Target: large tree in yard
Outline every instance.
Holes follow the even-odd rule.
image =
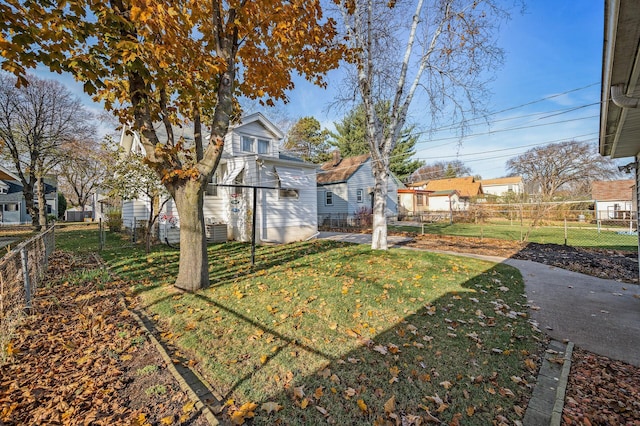
[[[28,76],[30,82],[29,86],[16,87],[16,77],[3,72],[0,76],[0,140],[2,144],[1,157],[11,164],[21,182],[27,211],[31,216],[33,225],[44,229],[47,223],[47,218],[44,177],[53,172],[58,165],[67,160],[74,150],[73,142],[79,140],[83,141],[92,137],[95,131],[92,115],[82,105],[79,99],[75,97],[61,84],[53,80],[46,80]]]
[[[345,35],[348,44],[352,49],[353,81],[365,110],[366,122],[366,139],[370,150],[375,181],[374,194],[372,249],[387,249],[387,227],[385,215],[390,158],[406,122],[409,108],[419,88],[423,95],[424,104],[420,105],[421,114],[434,120],[445,115],[456,122],[477,111],[483,98],[484,85],[490,76],[488,72],[501,62],[502,52],[495,44],[495,33],[502,20],[508,16],[497,0],[336,0],[342,15]],[[389,118],[383,120],[378,109],[380,101],[389,101],[384,116]]]
[[[238,117],[238,97],[260,99],[270,105],[276,100],[286,100],[286,91],[293,88],[292,72],[298,73],[317,84],[323,84],[322,76],[328,70],[336,67],[343,54],[343,47],[335,44],[336,29],[333,20],[324,20],[319,0],[209,0],[129,0],[52,0],[37,2],[6,0],[0,6],[2,16],[0,46],[4,57],[3,68],[22,76],[25,68],[41,63],[53,70],[70,72],[84,84],[84,89],[116,113],[121,121],[139,133],[146,153],[146,163],[154,169],[174,200],[180,217],[180,264],[175,286],[193,291],[209,284],[208,263],[204,233],[203,196],[207,183],[217,167],[222,152],[224,137],[234,119]],[[175,125],[193,126],[194,141],[190,144],[173,134]],[[159,122],[168,136],[162,141],[153,126]],[[208,142],[202,137],[206,127],[210,135]]]
[[[567,141],[533,148],[520,155],[510,159],[506,165],[509,172],[515,175],[521,175],[526,183],[532,187],[533,192],[539,193],[542,201],[551,201],[561,188],[576,187],[590,188],[591,181],[600,180],[607,180],[619,176],[615,163],[610,159],[599,155],[596,145],[587,142]]]

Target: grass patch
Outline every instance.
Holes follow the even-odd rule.
[[[602,228],[599,232],[596,227],[583,225],[579,226],[567,226],[567,244],[571,246],[632,251],[637,251],[638,247],[637,243],[638,237],[634,235],[627,235],[617,233],[628,231],[628,228]],[[520,241],[528,230],[526,226],[522,227],[518,223],[510,224],[506,222],[502,224],[486,223],[482,224],[460,223],[449,224],[441,223],[424,224],[424,232],[428,234],[470,237],[482,237]],[[532,229],[528,241],[543,244],[565,244],[565,230],[563,225],[559,224],[555,226],[543,226]],[[422,226],[401,226],[395,225],[388,228],[393,231],[411,232],[422,233]]]
[[[523,281],[518,271],[508,266],[470,259],[406,250],[373,251],[364,246],[328,241],[316,241],[278,246],[258,247],[254,269],[249,264],[250,249],[247,244],[233,243],[209,246],[211,287],[193,294],[181,293],[171,286],[177,272],[178,253],[160,245],[147,255],[141,247],[104,251],[103,256],[115,273],[133,281],[144,306],[165,331],[164,338],[198,360],[201,371],[227,401],[228,415],[243,416],[254,411],[253,424],[318,424],[328,421],[338,424],[370,424],[381,419],[427,417],[427,411],[446,423],[459,418],[463,424],[489,425],[499,416],[520,421],[533,381],[539,338],[527,320]]]
[[[151,365],[146,365],[146,366],[137,370],[136,371],[136,375],[141,376],[149,375],[154,373],[158,371],[158,367],[157,365],[153,365],[149,364]]]
[[[165,385],[157,384],[159,385],[155,385],[148,387],[150,388],[145,389],[145,394],[150,397],[155,396],[159,396],[163,395],[167,393],[167,389]]]

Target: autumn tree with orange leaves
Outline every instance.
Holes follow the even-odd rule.
[[[206,242],[204,234],[203,195],[207,182],[217,168],[223,148],[223,139],[233,121],[239,115],[238,100],[241,96],[271,104],[276,100],[287,100],[286,91],[293,88],[292,72],[297,72],[316,84],[323,85],[323,73],[337,66],[344,52],[336,40],[335,22],[323,18],[319,0],[230,0],[226,1],[178,0],[45,0],[35,1],[3,0],[0,4],[0,47],[3,69],[13,73],[25,84],[26,69],[43,64],[53,71],[70,73],[84,85],[84,90],[141,135],[148,165],[154,169],[175,201],[181,223],[179,272],[174,285],[191,292],[209,284]],[[174,125],[192,126],[195,141],[190,144],[174,135]],[[153,123],[160,123],[167,135],[166,140],[160,140]],[[203,138],[205,128],[212,134],[208,141]]]

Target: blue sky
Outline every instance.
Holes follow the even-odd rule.
[[[500,44],[506,54],[504,66],[495,73],[495,79],[489,86],[492,95],[488,102],[488,110],[494,113],[487,120],[478,120],[465,138],[461,139],[449,130],[422,134],[418,142],[416,157],[427,162],[459,159],[484,178],[502,177],[507,173],[504,165],[507,160],[533,147],[573,139],[597,144],[603,33],[603,2],[591,0],[529,0],[522,15],[519,10],[513,11],[511,20],[504,24],[499,35]],[[341,79],[339,70],[328,74],[329,87],[325,90],[298,79],[295,89],[290,93],[290,103],[280,107],[278,112],[263,111],[267,116],[283,114],[293,120],[306,116],[314,116],[327,127],[340,120],[345,111],[330,107]],[[71,77],[54,75],[75,94],[82,96],[93,109],[100,111],[100,105],[92,103],[82,92],[81,86],[74,84]],[[424,130],[428,130],[428,123],[421,123],[417,117],[428,115],[416,102],[411,111],[413,121]]]
[[[498,42],[506,54],[504,66],[495,73],[495,79],[489,86],[492,95],[487,105],[490,112],[505,111],[490,116],[488,126],[484,120],[477,121],[478,125],[471,127],[467,137],[461,139],[449,130],[420,136],[416,157],[428,162],[459,159],[484,178],[502,177],[506,174],[505,161],[535,146],[574,139],[597,144],[598,135],[604,4],[600,1],[536,0],[527,2],[525,13],[513,12],[511,20],[502,26]],[[293,118],[311,114],[327,125],[340,119],[343,112],[327,109],[337,82],[331,81],[328,91],[313,88],[310,84],[301,82],[290,96],[289,113]],[[425,114],[417,104],[412,109],[413,120],[420,125],[419,116]]]

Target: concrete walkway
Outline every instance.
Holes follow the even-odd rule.
[[[525,282],[525,289],[531,308],[531,318],[538,322],[540,328],[551,337],[559,341],[571,341],[577,346],[592,352],[635,365],[640,367],[640,286],[633,284],[598,278],[530,261],[441,251],[440,253],[471,257],[510,265],[520,270]],[[371,244],[371,234],[322,233],[317,237],[366,244]],[[403,237],[389,236],[389,247],[411,239]]]

